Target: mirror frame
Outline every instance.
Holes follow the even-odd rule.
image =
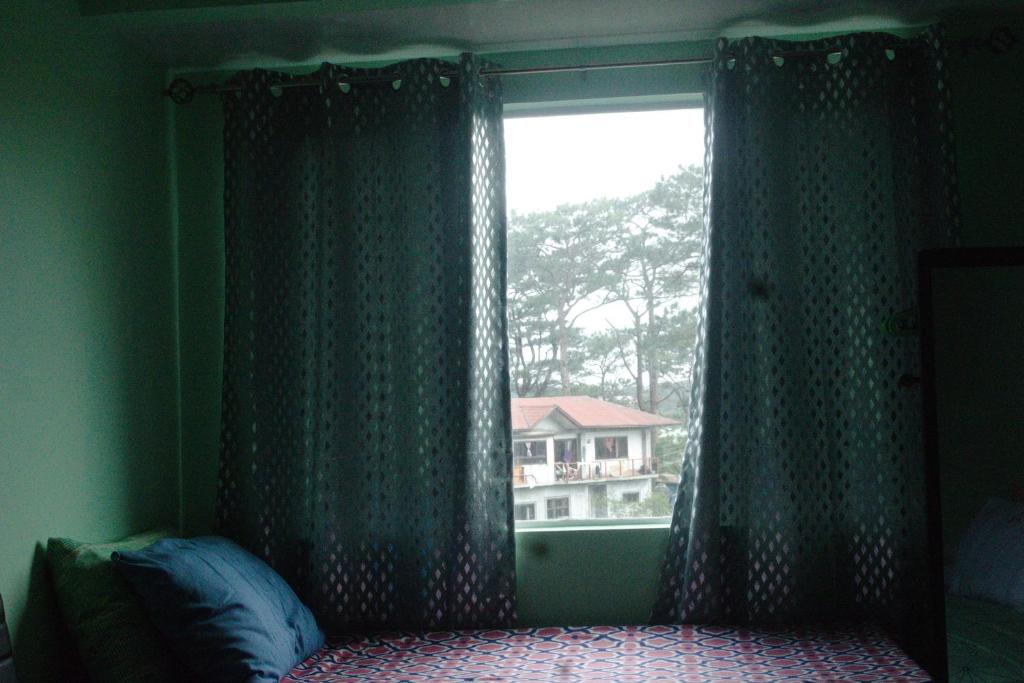
[[[958,247],[920,251],[918,261],[918,298],[924,453],[927,497],[926,510],[928,526],[929,583],[932,611],[932,632],[935,639],[935,646],[932,653],[933,661],[924,663],[935,681],[947,681],[949,676],[946,634],[940,463],[939,458],[935,355],[933,278],[940,269],[958,268],[1024,267],[1024,247]]]

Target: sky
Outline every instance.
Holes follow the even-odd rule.
[[[506,177],[507,204],[510,210],[521,213],[554,208],[560,204],[580,202],[598,198],[628,196],[653,187],[658,179],[673,172],[678,165],[703,164],[704,146],[703,109],[693,109],[511,118],[505,119]]]
[[[703,108],[672,110],[510,118],[505,119],[506,185],[507,206],[510,212],[526,213],[599,198],[630,196],[651,188],[662,177],[670,174],[680,165],[703,165],[704,149]],[[577,324],[581,328],[592,332],[626,325],[630,317],[622,304],[612,304],[581,316]],[[691,309],[696,303],[696,296],[684,299],[683,305]]]

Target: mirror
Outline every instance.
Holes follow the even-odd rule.
[[[922,252],[919,265],[926,454],[929,468],[933,597],[939,608],[936,629],[945,635],[948,680],[958,683],[990,681],[1024,681],[1024,248],[1000,249],[951,249]]]

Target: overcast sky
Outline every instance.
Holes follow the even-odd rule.
[[[629,196],[651,188],[662,176],[669,175],[680,165],[703,165],[704,145],[703,110],[698,108],[660,111],[511,118],[505,120],[507,199],[509,210],[521,213],[554,208],[563,204],[581,202],[596,198]],[[612,304],[583,315],[578,322],[581,328],[594,331],[623,326],[630,320],[622,304]],[[686,307],[695,306],[696,296],[683,300]]]
[[[652,187],[659,178],[670,173],[679,165],[702,164],[704,151],[703,109],[696,109],[513,118],[505,119],[507,199],[509,209],[520,213],[553,208],[561,204],[579,202],[602,197],[628,196]]]

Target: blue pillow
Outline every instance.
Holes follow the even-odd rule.
[[[282,578],[262,561],[227,539],[212,536],[189,539],[164,539],[136,552],[114,552],[111,557],[114,565],[139,597],[150,618],[181,661],[189,665],[202,680],[212,683],[276,683],[292,669],[322,646],[324,637],[312,614]]]

